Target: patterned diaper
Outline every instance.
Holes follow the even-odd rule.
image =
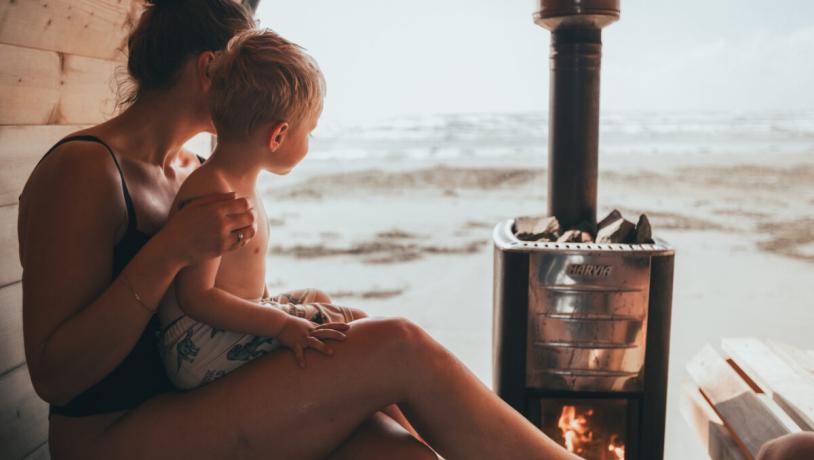
[[[184,315],[175,320],[163,329],[159,341],[159,349],[166,372],[170,380],[177,388],[186,390],[207,384],[229,373],[243,364],[280,347],[279,341],[272,337],[262,337],[215,328]],[[331,305],[316,305],[315,309],[307,311],[302,305],[294,305],[299,300],[278,296],[257,301],[269,308],[279,308],[292,315],[304,317],[313,310],[315,314],[308,319],[316,323],[332,321],[349,322],[355,319],[350,308]],[[291,303],[285,304],[277,303],[280,297]]]
[[[261,337],[217,329],[186,316],[182,316],[176,320],[163,331],[159,341],[159,349],[168,378],[179,389],[191,389],[208,383],[227,374],[247,362],[263,355],[281,346],[276,339],[269,337]]]

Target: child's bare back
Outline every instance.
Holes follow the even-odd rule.
[[[238,196],[247,198],[254,214],[257,231],[253,238],[236,250],[226,253],[221,257],[214,285],[246,300],[257,300],[262,298],[265,290],[265,257],[269,239],[268,228],[268,219],[261,201],[256,197],[254,181],[250,184],[230,183],[216,165],[205,164],[190,175],[180,188],[172,211],[177,211],[178,207],[191,199],[211,193],[224,192],[235,192]]]

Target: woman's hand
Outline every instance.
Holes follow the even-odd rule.
[[[276,337],[283,346],[292,350],[299,366],[304,369],[306,365],[304,354],[304,350],[308,348],[314,349],[326,355],[333,355],[333,350],[324,343],[324,340],[333,340],[340,341],[346,338],[343,332],[349,329],[349,325],[341,323],[330,323],[317,326],[313,323],[305,319],[288,315],[282,329]]]
[[[245,244],[256,234],[255,215],[246,198],[237,198],[234,192],[214,193],[188,201],[182,208],[172,215],[160,234],[167,239],[167,247],[174,251],[181,262],[185,265],[189,265],[216,257],[227,251],[231,251]]]

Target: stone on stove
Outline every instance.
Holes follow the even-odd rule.
[[[555,241],[559,237],[560,229],[560,225],[556,217],[552,216],[524,216],[515,218],[515,232],[518,239],[525,241]]]
[[[597,224],[597,230],[600,230],[610,224],[618,220],[623,218],[620,212],[616,209],[614,209],[604,218]]]
[[[654,243],[652,236],[652,228],[648,218],[645,214],[641,214],[637,223],[635,231],[635,244],[650,244]]]
[[[597,234],[596,242],[601,244],[616,243],[629,243],[634,239],[635,225],[621,217],[621,215],[616,219],[610,222],[605,222],[611,217],[610,215],[601,221],[603,225],[599,230]],[[613,211],[617,213],[619,211]]]
[[[557,239],[557,243],[588,243],[593,241],[590,233],[577,229],[573,229],[565,232]]]

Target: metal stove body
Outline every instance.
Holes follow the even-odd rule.
[[[516,239],[512,230],[513,220],[498,223],[494,232],[494,304],[493,355],[494,391],[554,439],[589,459],[658,460],[663,455],[674,253],[663,241],[643,245],[527,242]],[[619,19],[620,0],[540,0],[534,21],[551,32],[548,173],[548,216],[556,216],[563,230],[577,228],[596,233],[600,73],[602,44],[601,29]]]
[[[593,441],[602,445],[594,451],[604,452],[612,435],[625,447],[624,459],[659,459],[663,451],[674,253],[664,242],[642,245],[567,243],[528,243],[514,238],[510,220],[497,225],[495,232],[493,363],[495,392],[555,440],[565,443],[561,419],[566,406],[575,406],[578,413],[592,412]],[[605,458],[590,454],[587,458]]]

